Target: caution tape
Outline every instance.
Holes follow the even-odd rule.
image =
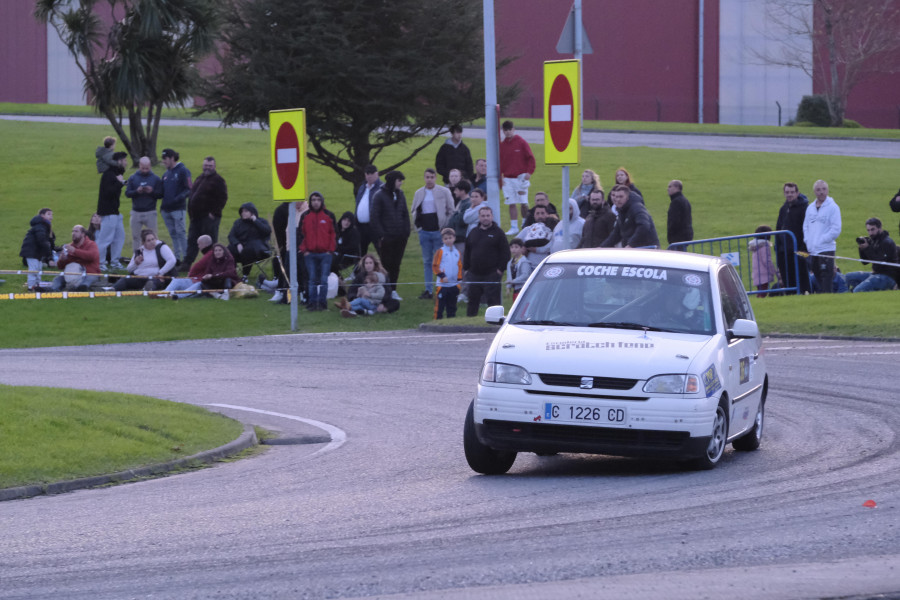
[[[0,294],[0,300],[39,300],[62,299],[89,298],[117,297],[140,296],[156,297],[181,296],[185,297],[213,293],[221,293],[232,290],[218,289],[204,289],[202,290],[179,290],[175,291],[159,290],[152,291],[148,290],[102,291],[84,291],[80,292],[66,291],[28,292]]]

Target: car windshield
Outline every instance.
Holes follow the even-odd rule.
[[[544,264],[524,292],[509,319],[509,323],[524,325],[554,325],[583,327],[640,329],[710,335],[715,331],[708,272],[635,265],[594,264]]]

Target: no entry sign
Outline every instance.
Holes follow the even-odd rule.
[[[270,111],[269,119],[271,142],[273,197],[275,201],[286,201],[303,200],[306,196],[306,134],[304,109]]]
[[[579,60],[565,60],[563,61],[548,61],[544,63],[545,164],[574,165],[580,163],[580,119]]]

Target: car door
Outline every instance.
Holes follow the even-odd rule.
[[[762,373],[758,363],[760,348],[758,339],[736,339],[728,341],[724,353],[723,377],[732,405],[730,420],[729,435],[733,435],[750,427],[754,421],[761,394]],[[726,330],[731,329],[737,319],[753,319],[749,301],[737,274],[731,265],[724,265],[718,272],[718,284],[723,317]]]

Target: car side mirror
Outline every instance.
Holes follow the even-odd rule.
[[[485,321],[488,323],[502,325],[505,319],[504,308],[501,304],[496,306],[491,306],[486,309],[485,316]]]
[[[740,338],[743,339],[753,339],[759,336],[759,331],[757,323],[751,320],[743,319],[736,319],[731,329],[727,330],[727,336],[729,340]]]

